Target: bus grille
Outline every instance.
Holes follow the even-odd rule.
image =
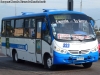
[[[86,54],[90,52],[90,50],[69,50],[67,51],[71,54]]]

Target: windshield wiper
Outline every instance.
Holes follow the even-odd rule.
[[[89,35],[89,37],[91,37],[94,41],[95,37],[94,35],[93,35]]]
[[[74,38],[78,40],[79,41],[83,41],[85,39],[80,39],[76,37],[73,37],[71,36],[72,41]],[[80,35],[83,36],[85,35]],[[77,36],[78,36],[78,35],[77,34]]]
[[[83,40],[78,38],[75,38],[79,41],[83,41],[84,39]]]

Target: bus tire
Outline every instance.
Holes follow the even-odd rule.
[[[86,68],[90,68],[92,66],[92,62],[88,63],[83,63],[83,67]]]
[[[19,54],[15,51],[13,54],[13,62],[19,62],[18,55]]]
[[[49,56],[45,57],[44,62],[45,69],[46,68],[50,70],[54,70],[56,68],[54,67],[56,66],[52,65],[52,60],[50,56],[48,55]]]

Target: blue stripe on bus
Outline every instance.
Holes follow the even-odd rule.
[[[5,46],[6,46],[6,43],[3,43],[0,45]]]
[[[27,51],[28,49],[28,45],[27,44],[23,45],[24,44],[19,44],[9,43],[11,48],[13,48],[22,49]],[[6,43],[2,43],[2,46],[6,47]]]

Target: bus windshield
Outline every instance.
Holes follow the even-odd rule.
[[[95,34],[93,30],[92,26],[90,22],[89,17],[85,16],[87,15],[79,14],[61,14],[57,15],[51,15],[49,16],[51,24],[53,34],[56,39],[67,40],[91,40],[95,38],[96,38]]]

